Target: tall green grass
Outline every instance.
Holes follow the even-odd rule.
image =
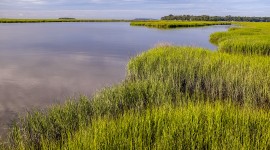
[[[180,91],[189,95],[195,95],[201,97],[213,99],[231,99],[241,104],[249,104],[264,107],[270,107],[270,61],[269,57],[255,56],[231,55],[223,53],[214,53],[200,48],[182,47],[170,47],[169,46],[155,48],[134,58],[129,62],[128,71],[128,78],[133,81],[144,80],[149,80],[152,82],[160,81],[169,86],[176,91]]]
[[[187,27],[198,27],[202,26],[219,25],[229,25],[232,23],[226,22],[219,22],[201,21],[139,21],[137,22],[135,21],[130,23],[131,26],[144,26],[148,27],[163,28],[170,28]]]
[[[159,83],[153,83],[146,81],[140,82],[126,82],[114,87],[106,89],[98,93],[91,99],[82,96],[77,102],[72,101],[68,102],[64,105],[53,106],[45,111],[35,111],[30,113],[14,124],[9,134],[9,141],[8,147],[15,148],[27,149],[31,148],[36,149],[40,149],[44,140],[55,142],[61,145],[61,141],[66,139],[68,136],[72,136],[76,131],[91,124],[93,118],[105,116],[110,116],[113,118],[118,117],[126,111],[131,110],[137,110],[139,111],[149,107],[153,107],[170,101],[169,94],[165,94],[168,88]]]
[[[109,149],[118,147],[123,149],[135,147],[134,149],[145,147],[152,148],[189,148],[193,149],[206,148],[237,148],[268,148],[269,132],[269,124],[270,76],[270,58],[261,56],[254,56],[234,55],[213,52],[200,48],[165,46],[160,46],[131,59],[128,65],[128,71],[126,80],[118,85],[100,91],[92,98],[82,97],[77,101],[68,102],[64,105],[55,106],[43,111],[38,110],[30,113],[16,122],[9,133],[9,140],[5,147],[11,149],[45,149],[49,147],[53,148],[72,149],[90,148],[97,149]]]
[[[140,112],[130,111],[117,118],[113,119],[109,116],[95,118],[90,126],[79,130],[75,135],[69,137],[61,147],[58,145],[49,141],[44,141],[42,147],[44,149],[52,148],[53,149],[139,149],[270,149],[270,115],[269,111],[258,110],[247,107],[242,107],[236,106],[230,103],[223,103],[219,102],[213,103],[208,102],[204,103],[199,103],[193,103],[183,104],[179,106],[175,106],[167,104]]]
[[[219,32],[213,33],[210,37],[210,41],[213,43],[218,45],[218,50],[221,52],[225,52],[235,54],[239,54],[254,55],[252,54],[260,55],[264,55],[269,56],[270,54],[270,23],[238,23],[239,27],[236,27],[232,28],[227,32]]]
[[[218,46],[219,51],[233,54],[237,54],[254,55],[252,54],[260,55],[264,55],[269,56],[270,54],[270,36],[256,36],[256,38],[255,38],[251,36],[243,36],[239,37],[235,37],[225,40],[219,44],[219,48]]]

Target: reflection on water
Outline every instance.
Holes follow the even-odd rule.
[[[91,95],[102,87],[109,86],[124,79],[125,73],[125,68],[129,58],[151,47],[160,42],[168,42],[179,45],[189,45],[205,47],[211,49],[216,49],[213,45],[208,42],[209,35],[214,32],[227,30],[228,26],[217,26],[197,28],[166,30],[151,29],[142,27],[130,27],[128,23],[44,23],[40,24],[0,24],[0,132],[3,132],[7,122],[15,116],[18,112],[22,112],[28,109],[39,107],[45,107],[54,103],[63,102],[66,97],[72,97],[81,94]]]
[[[115,57],[95,57],[85,54],[59,54],[57,55],[44,54],[40,55],[16,55],[6,57],[0,60],[0,101],[0,119],[2,124],[6,124],[9,118],[15,116],[16,112],[20,112],[30,108],[49,105],[53,103],[58,103],[64,100],[68,96],[73,96],[81,94],[91,94],[102,87],[119,81],[124,78],[125,70],[124,70],[127,60]]]

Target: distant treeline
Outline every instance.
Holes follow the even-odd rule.
[[[172,15],[165,16],[160,19],[163,20],[178,20],[195,21],[234,21],[251,22],[270,22],[270,17],[255,17],[231,16],[214,16],[202,15],[198,16],[188,15],[179,15],[175,16],[171,14]]]

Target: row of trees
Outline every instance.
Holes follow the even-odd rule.
[[[270,17],[255,17],[231,16],[214,16],[202,15],[198,16],[188,15],[179,15],[175,16],[171,14],[172,15],[165,16],[160,19],[163,20],[177,20],[194,21],[236,21],[253,22],[270,22]]]

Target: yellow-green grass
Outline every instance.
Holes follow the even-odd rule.
[[[1,19],[0,17],[0,23],[36,23],[53,22],[128,22],[131,20],[125,20],[103,19]]]
[[[200,48],[165,46],[160,46],[131,59],[128,65],[127,79],[122,83],[98,92],[93,98],[82,97],[76,102],[72,101],[63,105],[55,106],[45,111],[34,111],[16,122],[9,133],[9,141],[5,148],[16,149],[38,149],[50,147],[55,148],[78,149],[91,145],[95,148],[113,148],[117,146],[124,148],[138,147],[167,148],[171,149],[177,146],[184,148],[191,144],[193,149],[202,148],[214,148],[218,146],[235,149],[242,148],[268,148],[269,138],[269,125],[270,75],[270,58],[261,56],[254,56],[234,55],[213,52]],[[162,120],[163,111],[169,120],[158,128],[150,124],[158,124],[157,120]],[[153,121],[147,115],[152,112],[151,116],[158,119]],[[107,137],[102,138],[103,134]]]
[[[218,50],[221,52],[225,52],[235,54],[239,54],[254,55],[252,54],[261,55],[265,55],[269,56],[270,54],[270,23],[237,23],[238,27],[231,28],[228,32],[219,32],[213,33],[210,37],[210,41],[213,43],[218,45]]]
[[[198,27],[202,26],[219,25],[229,25],[232,23],[226,22],[219,22],[201,21],[140,21],[138,22],[134,21],[129,24],[132,26],[142,26],[158,28],[171,28],[188,27]]]
[[[173,89],[187,94],[200,96],[213,99],[231,99],[242,104],[250,104],[265,107],[270,107],[270,61],[269,57],[259,56],[229,55],[231,54],[211,52],[200,48],[182,47],[175,47],[165,46],[161,47],[155,48],[134,58],[129,62],[128,71],[128,78],[135,81],[142,80],[151,80],[152,82],[161,81],[169,85]]]
[[[146,108],[164,104],[164,102],[170,102],[169,92],[166,92],[168,88],[161,83],[153,83],[146,81],[141,82],[126,82],[104,90],[98,93],[92,98],[82,97],[75,102],[73,101],[68,102],[64,105],[57,105],[50,108],[45,111],[38,110],[30,113],[26,116],[15,122],[9,134],[9,140],[7,146],[16,149],[19,147],[26,147],[28,150],[30,146],[38,150],[43,143],[42,139],[54,142],[64,140],[71,134],[83,127],[91,125],[92,119],[97,117],[108,116],[113,118],[118,117],[126,111],[131,110],[135,110],[140,111]]]
[[[129,111],[117,118],[113,118],[109,116],[95,118],[90,126],[78,130],[74,135],[70,135],[67,140],[64,140],[62,145],[45,140],[42,143],[41,149],[83,149],[87,150],[102,149],[152,149],[228,149],[232,150],[245,149],[270,149],[270,112],[256,109],[249,107],[242,107],[236,106],[230,103],[224,103],[218,102],[194,103],[189,103],[176,106],[175,105],[165,104],[159,107],[149,108],[141,112]]]

